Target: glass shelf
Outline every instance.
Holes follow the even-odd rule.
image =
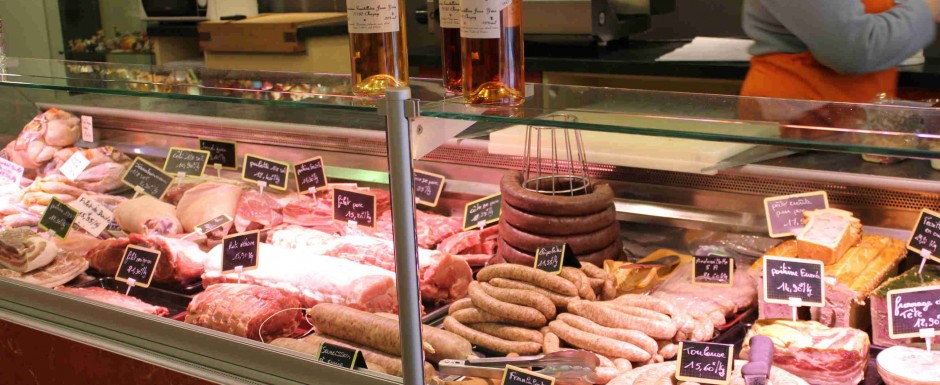
[[[526,125],[561,127],[603,132],[780,146],[795,148],[923,158],[940,158],[940,109],[931,108],[930,104],[875,102],[868,104],[856,104],[604,88],[533,84],[529,85],[526,102],[516,107],[466,105],[461,98],[446,95],[438,79],[411,79],[412,97],[421,100],[423,116],[475,121],[482,124],[471,125],[460,137],[482,136],[509,126]],[[350,77],[345,75],[252,71],[217,70],[200,67],[138,65],[15,58],[7,58],[7,73],[0,81],[0,86],[215,102],[240,103],[308,108],[342,109],[367,112],[375,111],[377,99],[351,95]],[[557,119],[558,114],[567,115],[566,119]]]

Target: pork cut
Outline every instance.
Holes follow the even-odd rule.
[[[462,227],[461,218],[457,217],[449,217],[417,210],[415,211],[416,229],[416,233],[419,247],[427,249],[433,249],[443,240],[461,231]],[[386,211],[380,214],[376,223],[376,228],[371,232],[373,236],[389,240],[393,240],[393,228],[392,215],[391,211]]]
[[[209,182],[187,189],[181,196],[175,212],[180,221],[185,232],[190,233],[194,231],[197,226],[221,215],[227,215],[231,218],[236,218],[236,208],[243,193],[242,187],[230,184]],[[229,232],[232,224],[227,224],[213,232],[214,238],[220,238]]]
[[[150,234],[169,235],[178,234],[183,231],[183,227],[177,218],[175,207],[148,195],[143,195],[120,204],[114,211],[115,222],[126,232],[146,235]]]
[[[481,230],[472,230],[459,232],[448,237],[441,241],[437,246],[437,250],[447,253],[453,254],[463,259],[472,267],[482,267],[496,255],[496,250],[498,242],[498,232],[499,226],[492,226]]]
[[[66,293],[116,306],[158,316],[164,317],[169,315],[168,309],[164,307],[149,304],[137,298],[112,291],[99,287],[77,288],[73,288],[62,286],[54,287],[54,290]]]
[[[365,265],[339,258],[315,254],[302,249],[293,249],[262,243],[259,247],[259,264],[257,269],[245,271],[240,275],[235,273],[221,274],[222,245],[217,246],[210,251],[205,263],[204,286],[227,282],[242,282],[280,289],[297,296],[305,307],[311,307],[319,303],[334,303],[372,312],[397,312],[397,299],[394,274],[382,268]]]
[[[732,287],[706,286],[694,284],[692,278],[692,264],[686,264],[676,270],[670,278],[661,284],[650,294],[654,297],[659,298],[675,304],[683,304],[683,308],[689,313],[708,317],[716,325],[722,325],[726,323],[726,318],[753,305],[757,299],[757,293],[755,281],[746,269],[736,269]]]
[[[87,261],[80,255],[66,252],[60,252],[51,263],[39,269],[26,273],[21,273],[6,269],[0,269],[0,277],[5,277],[44,287],[51,288],[62,285],[70,281],[82,273],[85,272],[89,265]]]
[[[242,193],[238,200],[237,207],[234,219],[234,225],[238,233],[242,232],[275,227],[283,222],[282,209],[280,203],[267,193],[263,193],[256,190],[247,190]]]
[[[0,232],[0,264],[11,270],[22,273],[27,273],[45,266],[52,262],[58,251],[58,247],[49,239],[40,235],[25,226]]]
[[[205,291],[195,296],[188,307],[185,322],[242,337],[265,342],[278,338],[290,336],[299,325],[298,311],[285,311],[283,310],[300,308],[300,302],[295,296],[286,294],[275,288],[246,284],[216,284],[207,287]]]
[[[206,255],[197,244],[191,241],[154,235],[148,236],[137,234],[130,234],[128,238],[116,238],[103,241],[96,247],[90,250],[85,256],[92,268],[103,274],[110,275],[116,274],[125,250],[128,245],[132,245],[159,250],[161,255],[153,274],[154,282],[167,283],[187,284],[197,280],[201,276]]]

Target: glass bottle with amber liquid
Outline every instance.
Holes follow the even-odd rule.
[[[462,84],[463,94],[469,104],[507,105],[512,106],[521,104],[525,98],[522,22],[522,0],[461,0],[461,28]]]
[[[443,84],[445,89],[448,93],[459,94],[462,92],[462,73],[460,25],[461,21],[460,12],[460,0],[439,0],[439,10],[441,31],[442,47],[442,70]]]
[[[354,94],[365,96],[383,96],[386,88],[391,87],[408,86],[408,69],[405,21],[402,14],[405,10],[403,0],[346,0],[348,24],[350,40],[351,70]]]

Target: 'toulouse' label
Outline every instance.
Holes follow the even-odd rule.
[[[506,365],[501,383],[501,385],[554,385],[555,381],[555,378],[510,365]]]
[[[465,204],[463,228],[464,231],[472,229],[478,226],[481,221],[485,222],[487,225],[498,221],[501,214],[501,194],[495,194]]]
[[[923,250],[930,252],[930,258],[940,264],[940,256],[937,255],[940,248],[940,213],[927,209],[923,209],[917,221],[908,244],[907,248],[912,251],[919,253]]]
[[[461,0],[461,38],[497,39],[500,38],[501,28],[501,11],[511,4],[511,0]]]
[[[828,197],[826,191],[818,191],[807,193],[765,198],[764,202],[769,234],[773,238],[795,235],[794,230],[804,227],[803,220],[803,212],[807,210],[825,209],[829,208]]]
[[[889,319],[889,335],[893,339],[920,337],[920,329],[934,329],[934,335],[940,335],[940,286],[893,290],[888,292],[887,296]]]
[[[242,266],[243,271],[257,268],[259,261],[259,231],[252,231],[228,236],[223,239],[222,272],[224,274],[236,271],[238,266]]]
[[[733,286],[734,266],[734,259],[726,256],[707,255],[709,256],[695,256],[693,263],[693,283],[704,285]]]
[[[824,275],[824,267],[821,261],[772,256],[765,256],[763,265],[764,271],[764,285],[765,301],[769,303],[790,304],[790,298],[799,298],[804,306],[824,307],[825,292]]]
[[[440,0],[439,2],[440,24],[442,28],[461,28],[461,0]]]
[[[97,237],[105,230],[114,219],[113,212],[103,205],[91,198],[85,194],[81,195],[78,199],[68,204],[79,212],[74,223],[93,236]]]
[[[729,383],[733,372],[734,345],[726,344],[681,341],[677,361],[676,376],[677,380],[711,384],[717,384],[721,385]]]
[[[161,254],[159,250],[150,249],[132,245],[128,245],[125,250],[123,257],[116,274],[115,279],[122,282],[128,282],[128,279],[135,279],[135,286],[144,287],[149,287]]]
[[[564,266],[568,266],[578,268],[582,267],[580,263],[574,255],[568,243],[567,244],[553,245],[540,247],[536,250],[534,266],[537,269],[556,274],[560,273]]]
[[[347,8],[347,14],[349,33],[377,33],[398,32],[400,29],[400,12],[398,0],[346,0]]]

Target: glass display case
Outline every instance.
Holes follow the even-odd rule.
[[[518,170],[523,185],[543,176],[558,183],[537,184],[542,196],[578,195],[577,187],[609,185],[613,238],[568,237],[566,232],[537,237],[523,231],[512,241],[539,245],[559,238],[593,252],[580,255],[614,275],[616,261],[638,261],[663,248],[690,255],[703,246],[723,247],[753,261],[779,241],[769,238],[763,198],[823,190],[832,206],[849,211],[864,225],[863,232],[907,241],[922,209],[940,206],[940,173],[930,166],[940,155],[940,111],[930,105],[894,102],[852,104],[550,85],[528,85],[525,104],[513,107],[469,105],[446,94],[438,79],[411,79],[410,92],[386,100],[353,96],[349,76],[220,70],[7,58],[0,80],[0,132],[4,141],[2,234],[0,319],[218,383],[401,383],[402,366],[400,349],[410,341],[395,334],[375,337],[395,341],[365,356],[373,370],[349,369],[317,362],[316,348],[271,343],[274,338],[293,339],[309,334],[318,321],[309,309],[326,302],[377,313],[420,308],[424,323],[439,326],[450,304],[466,296],[473,272],[496,262],[531,263],[531,251],[509,245],[506,230],[521,226],[467,219],[469,202],[509,191],[507,176]],[[55,202],[75,207],[84,197],[92,199],[113,214],[114,222],[98,235],[74,223],[67,235],[58,240],[42,217]],[[169,180],[157,195],[127,184],[127,169],[161,174],[172,149],[210,151],[196,175],[165,173],[156,179]],[[152,286],[128,288],[121,273],[128,245],[159,251]],[[225,239],[258,231],[254,265],[225,269]],[[403,243],[420,249],[412,295],[404,298],[393,285]],[[337,190],[373,206],[364,214],[335,221]],[[58,249],[51,261],[16,248],[21,239],[7,234],[22,226],[30,242],[48,242]],[[532,198],[536,216],[513,212],[514,217],[586,224],[571,213],[538,212],[554,203]],[[395,189],[397,185],[443,186],[435,206]],[[322,166],[326,180],[301,188],[297,175]],[[447,179],[438,185],[414,179],[411,168]],[[426,379],[453,380],[432,363],[425,364]],[[211,144],[237,143],[228,155],[236,167],[222,167],[225,154]],[[201,231],[196,227],[224,214],[230,216],[220,228]],[[259,186],[252,172],[283,173]],[[710,336],[739,344],[744,337],[720,332]],[[387,121],[409,122],[406,134],[387,127]],[[88,162],[73,172],[74,154],[83,154]],[[230,286],[235,291],[212,293],[213,284]],[[592,197],[574,206],[590,207]],[[416,322],[401,329],[420,330]],[[400,141],[389,147],[388,135]]]

